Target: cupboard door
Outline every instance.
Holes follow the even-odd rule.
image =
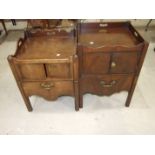
[[[110,54],[106,53],[84,53],[83,56],[83,65],[82,69],[85,74],[100,74],[107,73],[109,69],[110,58]]]
[[[126,53],[122,53],[122,52],[120,53],[113,53],[111,61],[110,70],[111,73],[131,73],[135,72],[137,68],[138,58],[138,53],[136,52]]]
[[[43,64],[18,64],[18,67],[20,75],[23,80],[38,80],[45,79],[46,77],[44,66]]]
[[[53,63],[51,64],[46,64],[47,76],[53,78],[71,78],[71,72],[72,74],[70,67],[70,63]]]

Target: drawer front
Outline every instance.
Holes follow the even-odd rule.
[[[52,82],[54,81],[50,81],[46,82],[23,82],[22,84],[24,91],[28,97],[29,96],[36,95],[41,96],[48,100],[54,100],[58,98],[56,97],[63,96],[72,96],[74,95],[73,82],[69,81],[60,81]]]
[[[72,74],[71,65],[70,63],[54,63],[50,64],[46,64],[47,76],[51,78],[72,78]]]
[[[124,90],[125,91],[129,91],[132,84],[133,76],[134,75],[104,75],[106,76],[98,77],[89,77],[81,78],[80,83],[80,90],[82,94],[89,93],[100,95],[110,95],[114,93],[119,92]]]
[[[20,76],[22,80],[41,80],[46,78],[46,76],[44,66],[43,64],[17,64],[17,67],[19,71],[19,76]]]
[[[112,55],[111,62],[110,73],[132,73],[136,71],[138,62],[138,53],[136,52],[132,52],[128,53],[113,53]]]
[[[82,72],[86,74],[100,74],[107,73],[109,69],[110,58],[110,54],[102,53],[83,53],[83,59],[82,64],[83,62],[82,69],[83,71]]]

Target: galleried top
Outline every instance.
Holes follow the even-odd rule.
[[[99,48],[97,49],[104,48],[111,48],[115,49],[120,48],[124,49],[140,47],[144,40],[140,35],[133,27],[130,23],[131,22],[115,22],[111,23],[79,23],[78,26],[78,43],[81,47],[82,46],[89,48]]]

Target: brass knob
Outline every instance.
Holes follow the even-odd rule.
[[[89,44],[92,45],[95,43],[92,41],[90,41]]]
[[[116,67],[116,63],[114,62],[112,62],[111,65],[112,68]]]

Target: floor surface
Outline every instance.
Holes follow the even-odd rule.
[[[150,43],[149,47],[143,67],[132,99],[131,105],[128,109],[124,105],[126,99],[127,93],[123,92],[113,95],[109,97],[100,97],[93,95],[87,93],[84,97],[84,108],[77,112],[74,111],[74,99],[71,97],[61,97],[57,99],[59,100],[49,102],[40,97],[35,96],[31,97],[33,108],[33,112],[29,112],[27,111],[20,93],[18,89],[15,81],[7,61],[7,56],[14,53],[16,48],[16,43],[19,37],[23,35],[23,31],[10,31],[8,36],[5,39],[0,45],[0,134],[155,134],[155,79],[154,81],[155,73],[155,53],[153,50],[155,46],[154,39],[155,41],[155,31],[151,29],[146,33],[142,27],[139,31]]]

